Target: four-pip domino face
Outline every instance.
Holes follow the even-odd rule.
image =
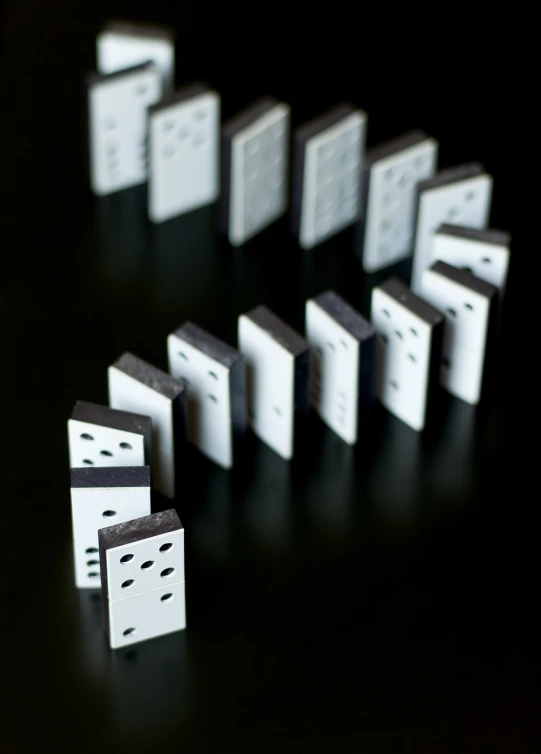
[[[312,404],[326,424],[347,443],[354,444],[357,440],[358,428],[373,399],[375,381],[376,333],[371,324],[333,291],[327,291],[306,302],[306,338],[312,348],[311,397]]]
[[[295,143],[293,205],[293,231],[298,237],[300,245],[306,249],[311,248],[350,225],[359,218],[361,207],[361,179],[365,146],[366,114],[350,105],[343,104],[298,129],[295,134]]]

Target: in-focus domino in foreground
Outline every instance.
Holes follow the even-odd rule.
[[[468,272],[439,261],[423,272],[421,284],[422,297],[444,313],[447,321],[442,355],[441,380],[444,387],[453,395],[473,405],[479,403],[486,377],[490,375],[490,368],[495,346],[497,331],[498,289]]]
[[[185,418],[185,403],[186,389],[185,384],[174,380],[171,376],[132,354],[127,352],[108,368],[109,403],[111,407],[125,411],[139,412],[149,416],[152,421],[152,475],[153,487],[170,499],[174,497],[176,488],[176,476],[180,469],[186,437]]]
[[[242,438],[246,432],[247,418],[245,360],[238,351],[190,322],[187,322],[168,337],[169,371],[175,379],[184,381],[187,385],[187,439],[210,459],[224,468],[232,468],[236,440]]]
[[[148,213],[151,221],[158,223],[213,202],[219,197],[219,149],[220,103],[219,95],[204,84],[196,84],[178,91],[149,108],[149,155],[150,161],[148,203]]]
[[[258,101],[224,124],[222,131],[221,162],[221,192],[220,225],[232,245],[238,247],[263,230],[285,213],[288,199],[288,161],[290,118],[290,109],[287,104],[272,98],[265,98]]]
[[[102,592],[105,626],[110,646],[114,649],[184,629],[186,625],[184,549],[184,531],[176,511],[172,509],[99,529],[99,549],[102,578]]]
[[[92,74],[87,78],[88,100],[90,168],[90,180],[93,194],[104,195],[143,183],[147,180],[147,108],[157,102],[162,96],[161,77],[158,69],[152,62],[106,75]]]
[[[376,336],[374,328],[355,310],[333,291],[328,291],[306,301],[306,338],[312,350],[311,387],[311,402],[324,422],[347,443],[356,444],[359,425],[368,420],[375,389]]]
[[[436,173],[434,177],[418,184],[417,209],[411,288],[415,293],[419,293],[423,271],[432,264],[434,235],[442,223],[447,223],[481,229],[486,228],[489,218],[493,180],[479,163],[470,163]]]
[[[342,104],[299,128],[295,133],[293,189],[293,230],[302,248],[309,249],[342,230],[359,219],[361,210],[361,180],[365,150],[366,114],[349,104]]]
[[[381,402],[388,410],[416,431],[423,430],[435,394],[439,385],[439,373],[445,325],[445,319],[442,313],[415,295],[399,279],[391,278],[381,285],[374,288],[372,294],[371,319],[378,334],[377,375],[377,390]]]
[[[149,515],[151,510],[150,481],[150,470],[148,466],[137,467],[75,468],[71,469],[71,499],[75,576],[75,581],[78,588],[99,588],[101,583],[98,544],[98,531],[105,526],[130,520],[137,517]]]
[[[436,169],[438,150],[438,143],[422,131],[414,131],[367,152],[364,177],[366,209],[358,241],[358,252],[361,256],[364,272],[371,273],[398,262],[410,256],[413,250],[413,240],[416,210],[416,187],[418,183],[432,177]]]
[[[295,439],[300,429],[299,424],[308,413],[309,399],[310,348],[305,339],[264,306],[258,306],[246,314],[240,316],[238,322],[238,335],[239,349],[246,361],[248,408],[248,418],[255,435],[286,460],[293,458]]]

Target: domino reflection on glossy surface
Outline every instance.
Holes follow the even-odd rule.
[[[380,401],[392,413],[418,432],[423,429],[439,384],[439,373],[445,325],[445,319],[442,313],[414,294],[398,278],[391,278],[381,285],[374,288],[372,293],[371,320],[378,334],[377,365],[376,383]]]
[[[423,297],[443,312],[447,320],[444,339],[441,366],[441,383],[453,395],[473,405],[479,403],[485,379],[491,372],[487,369],[494,350],[497,330],[498,289],[465,270],[458,269],[439,260],[423,273],[421,287]]]
[[[233,464],[235,439],[245,435],[247,420],[245,362],[243,356],[235,349],[188,321],[168,337],[168,348],[169,370],[175,379],[184,380],[187,385],[187,439],[209,458],[224,468],[231,468]]]
[[[293,187],[293,231],[303,249],[311,248],[358,220],[361,212],[361,178],[365,151],[366,113],[348,104],[342,104],[298,129],[295,134],[295,146]]]
[[[138,411],[152,418],[152,462],[153,486],[168,498],[173,498],[175,494],[176,475],[179,469],[186,438],[185,425],[185,403],[186,389],[185,384],[173,379],[171,376],[132,354],[127,352],[108,368],[109,403],[111,407],[126,411]]]
[[[149,218],[154,222],[160,222],[213,202],[219,197],[219,148],[220,102],[219,95],[204,84],[195,84],[179,91],[149,108],[149,154],[150,160],[148,206]]]
[[[376,334],[372,325],[333,291],[328,291],[306,301],[306,338],[312,348],[311,391],[311,402],[324,422],[347,443],[354,444],[357,440],[359,426],[368,415],[374,395],[375,380]]]
[[[364,175],[366,211],[360,234],[358,251],[362,256],[363,270],[369,273],[374,272],[410,256],[413,250],[413,238],[415,219],[416,186],[420,182],[433,176],[437,164],[438,143],[422,131],[414,131],[373,149],[366,153],[366,166]]]
[[[291,460],[294,450],[295,436],[299,429],[299,423],[308,412],[309,398],[310,349],[307,341],[264,306],[258,306],[246,314],[240,316],[238,322],[238,335],[239,349],[246,361],[247,379],[248,413],[249,422],[256,436],[286,460]]]

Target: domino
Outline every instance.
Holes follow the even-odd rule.
[[[504,296],[507,282],[510,257],[510,249],[511,239],[510,234],[497,230],[481,230],[446,224],[442,224],[434,236],[433,247],[433,261],[442,261],[458,268],[463,268],[499,289],[500,303]]]
[[[375,386],[376,332],[370,323],[333,291],[327,291],[306,302],[306,338],[312,349],[312,362],[310,391],[312,404],[323,421],[340,437],[351,446],[357,442],[359,424],[367,417],[373,399]]]
[[[361,243],[357,245],[357,253],[362,259],[363,270],[369,274],[408,258],[412,253],[415,216],[416,187],[418,183],[433,177],[436,168],[439,144],[422,131],[413,131],[367,152],[364,179],[366,186],[364,193],[366,204],[365,219],[359,235]]]
[[[113,466],[145,466],[150,464],[152,423],[149,417],[127,412],[118,411],[109,407],[78,400],[68,421],[68,432],[70,467],[96,466],[100,467]]]
[[[220,224],[231,245],[240,246],[269,226],[286,212],[288,199],[288,164],[290,109],[288,105],[273,98],[265,98],[258,101],[224,124],[222,131],[221,162],[221,185]]]
[[[418,294],[420,290],[422,272],[433,262],[433,238],[440,225],[445,222],[468,227],[482,229],[487,225],[490,209],[493,180],[478,163],[471,163],[439,172],[432,178],[418,184],[416,229],[411,280],[411,289]]]
[[[473,405],[478,404],[486,378],[490,373],[490,362],[494,351],[497,329],[498,289],[468,272],[439,261],[423,272],[421,290],[424,298],[443,312],[447,321],[441,363],[441,382],[451,394]]]
[[[187,384],[187,439],[210,459],[227,470],[233,466],[235,440],[242,438],[246,432],[247,418],[245,363],[241,353],[190,322],[187,322],[168,337],[168,348],[169,370],[174,378]]]
[[[147,108],[157,102],[162,94],[160,70],[151,63],[147,63],[109,75],[91,74],[87,80],[89,125],[90,179],[93,193],[100,196],[141,184],[147,180]]]
[[[149,150],[150,160],[148,206],[149,220],[158,223],[216,201],[219,193],[219,149],[220,99],[218,94],[205,85],[197,84],[179,91],[149,108]]]
[[[238,333],[239,349],[246,361],[248,408],[248,418],[255,435],[286,460],[293,457],[296,433],[309,408],[310,347],[306,340],[264,306],[259,306],[240,316],[238,322]]]
[[[101,583],[98,549],[98,530],[113,523],[119,524],[137,517],[149,515],[151,510],[150,483],[150,470],[148,466],[128,467],[115,467],[71,468],[71,503],[75,577],[76,588],[99,588]]]
[[[110,647],[114,649],[184,629],[186,625],[184,549],[184,531],[176,511],[172,509],[99,529],[99,548],[102,577],[102,595],[104,607],[105,630],[109,640]]]
[[[186,438],[185,417],[185,406],[186,388],[184,383],[179,382],[166,373],[126,351],[108,370],[109,405],[113,408],[125,411],[141,412],[152,418],[152,458],[153,486],[168,498],[174,498],[176,489],[176,476],[181,468],[181,460]]]
[[[361,178],[364,160],[366,124],[367,118],[365,113],[348,104],[342,104],[299,128],[295,133],[293,191],[293,231],[303,249],[310,249],[358,220],[361,212]]]
[[[445,323],[445,319],[442,313],[414,294],[399,279],[391,278],[372,290],[371,319],[378,335],[376,374],[377,394],[384,407],[413,429],[419,432],[423,429],[437,390]]]
[[[164,91],[169,91],[174,87],[175,57],[175,33],[171,28],[121,21],[111,21],[103,26],[96,39],[96,52],[97,68],[100,73],[105,74],[115,73],[126,68],[138,65],[149,61],[154,63],[159,70],[162,78]]]

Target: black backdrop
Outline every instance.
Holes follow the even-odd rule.
[[[2,231],[0,317],[3,356],[2,531],[4,577],[2,751],[101,751],[322,752],[533,752],[537,715],[534,674],[538,660],[537,577],[528,499],[521,491],[513,420],[520,395],[516,333],[524,311],[520,292],[526,273],[515,200],[514,71],[505,45],[512,33],[509,19],[473,23],[458,6],[422,11],[345,4],[74,2],[29,0],[4,4],[2,20]],[[364,277],[352,254],[350,232],[307,254],[300,252],[283,221],[244,248],[233,252],[216,233],[213,207],[153,228],[146,222],[144,188],[95,201],[87,189],[84,166],[82,75],[94,66],[94,34],[107,17],[165,23],[177,27],[177,83],[204,78],[221,93],[224,118],[267,92],[291,102],[294,126],[347,98],[369,114],[368,147],[418,126],[439,139],[441,168],[474,159],[483,162],[495,179],[492,226],[513,231],[515,246],[496,377],[487,406],[476,409],[442,396],[437,427],[419,436],[381,410],[372,434],[353,451],[315,420],[304,453],[289,465],[254,440],[244,461],[228,475],[192,451],[176,505],[186,527],[188,631],[112,653],[104,645],[96,596],[73,589],[65,422],[76,399],[106,402],[106,366],[126,349],[165,368],[165,335],[188,318],[235,344],[237,314],[263,302],[301,330],[306,297],[332,287],[367,315],[370,289],[382,276]],[[391,271],[407,277],[407,264]]]

